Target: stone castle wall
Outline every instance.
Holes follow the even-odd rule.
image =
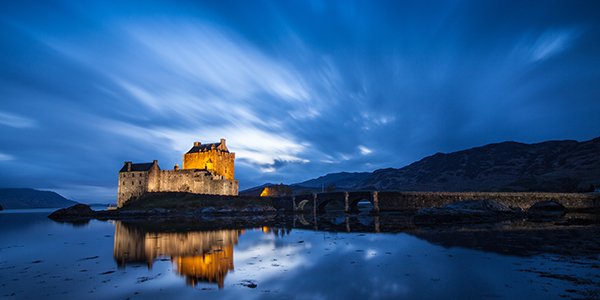
[[[127,200],[137,198],[139,197],[147,191],[147,189],[149,178],[149,173],[144,171],[140,172],[123,172],[119,173],[118,192],[118,197],[117,206],[121,207]]]
[[[234,180],[234,167],[235,153],[224,152],[217,149],[207,151],[184,154],[183,161],[183,169],[205,169],[222,176],[226,179],[230,180]]]
[[[147,192],[187,192],[197,194],[230,195],[238,195],[238,184],[237,180],[228,180],[221,176],[212,174],[204,170],[160,170],[156,167],[147,172],[121,172],[119,176],[117,207],[121,207],[128,201],[139,197]]]
[[[198,194],[229,195],[238,195],[238,184],[237,180],[228,180],[221,176],[215,175],[203,170],[159,170],[150,173],[151,177],[157,176],[159,180],[151,180],[151,182],[158,184],[148,185],[148,192],[188,192]]]

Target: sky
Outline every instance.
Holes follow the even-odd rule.
[[[450,152],[502,141],[534,142],[568,139],[583,141],[600,136],[600,1],[316,1],[78,1],[22,1],[0,2],[0,187],[27,187],[55,191],[80,202],[115,202],[118,172],[124,161],[147,162],[157,159],[162,169],[171,169],[196,140],[206,144],[226,137],[229,150],[236,153],[235,175],[241,190],[266,183],[296,183],[332,172],[372,171],[379,168],[400,167],[438,152]]]

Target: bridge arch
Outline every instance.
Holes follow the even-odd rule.
[[[331,207],[333,205],[338,205],[340,211],[346,211],[346,197],[347,193],[343,192],[334,192],[332,193],[323,193],[317,194],[316,204],[318,213],[323,213],[328,211],[327,207]]]
[[[311,201],[304,199],[306,200],[301,200],[297,205],[297,210],[302,211],[304,211],[305,206]]]
[[[348,192],[347,207],[347,212],[359,212],[358,206],[359,202],[363,201],[367,201],[371,203],[372,207],[371,211],[375,212],[379,211],[378,202],[378,192]]]
[[[315,203],[314,195],[306,194],[307,195],[302,195],[294,196],[293,198],[294,206],[294,210],[297,212],[310,212],[312,213],[314,209],[314,201]]]

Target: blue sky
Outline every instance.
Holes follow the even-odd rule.
[[[499,141],[535,142],[552,139],[585,140],[600,136],[600,4],[595,1],[345,1],[113,1],[2,1],[0,7],[0,185],[4,187],[29,187],[52,190],[82,202],[115,201],[117,173],[124,161],[146,162],[157,158],[162,168],[172,168],[195,141],[214,142],[226,137],[230,150],[236,152],[236,175],[242,189],[268,182],[294,183],[329,173],[343,171],[371,171],[378,168],[400,167],[436,152],[448,152]]]

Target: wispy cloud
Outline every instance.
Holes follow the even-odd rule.
[[[535,62],[545,60],[562,52],[569,48],[576,39],[579,34],[579,31],[574,29],[567,29],[563,30],[550,30],[543,33],[530,43],[529,51],[530,59]]]
[[[152,28],[130,25],[127,30],[135,40],[139,42],[157,57],[158,61],[162,63],[175,73],[192,80],[202,86],[219,91],[219,95],[225,99],[234,98],[247,98],[257,96],[266,92],[276,99],[287,101],[310,101],[310,94],[300,75],[284,63],[273,60],[239,37],[232,33],[216,29],[208,25],[195,22],[182,22],[165,26],[160,26]]]
[[[0,153],[0,161],[8,161],[16,159],[14,157],[14,156],[8,154],[2,153]]]
[[[229,149],[236,153],[236,158],[268,172],[272,171],[277,161],[278,162],[306,163],[310,161],[300,155],[310,144],[297,141],[293,138],[282,133],[271,132],[249,126],[225,125],[227,126],[211,125],[190,129],[177,129],[165,127],[146,127],[125,123],[105,120],[101,128],[117,135],[121,135],[133,140],[137,140],[140,145],[154,144],[160,148],[166,146],[175,153],[183,153],[191,147],[193,141],[199,140],[203,142],[215,142],[222,138],[226,138]]]
[[[363,155],[367,155],[372,153],[373,151],[365,146],[364,145],[360,145],[359,147],[358,145],[358,148],[361,154]]]
[[[37,125],[36,121],[19,115],[3,112],[0,111],[0,124],[16,128],[31,128],[36,126]]]

